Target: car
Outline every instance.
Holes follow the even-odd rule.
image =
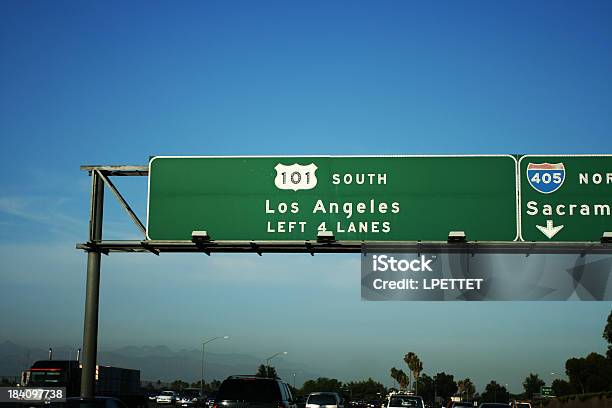
[[[389,397],[386,407],[389,408],[425,408],[424,403],[422,397],[418,396],[397,394],[394,394]]]
[[[377,400],[366,401],[366,407],[369,408],[381,408],[382,404],[381,401]]]
[[[221,385],[218,391],[213,408],[221,407],[226,408],[241,408],[250,403],[256,403],[257,408],[296,408],[296,404],[292,396],[288,385],[280,380],[271,378],[266,378],[254,376],[229,376]]]
[[[307,399],[303,396],[295,396],[294,399],[297,408],[305,408],[306,400]]]
[[[528,402],[514,401],[511,403],[511,407],[514,408],[531,408],[531,404]]]
[[[466,407],[474,408],[474,406],[475,406],[473,402],[465,401],[452,401],[448,404],[447,408],[468,408]]]
[[[479,408],[509,408],[510,406],[510,404],[504,403],[481,403],[479,406]]]
[[[215,402],[216,397],[217,393],[218,392],[214,391],[205,399],[204,406],[205,404],[205,408],[212,408]]]
[[[152,393],[148,393],[147,396],[150,401],[156,401],[158,394],[157,392],[150,392]]]
[[[126,404],[117,398],[97,396],[96,397],[89,399],[78,397],[72,397],[66,398],[65,402],[53,402],[49,404],[45,404],[44,406],[50,408],[127,408]],[[25,407],[28,405],[22,405]]]
[[[310,393],[307,398],[305,408],[321,408],[323,405],[326,408],[343,408],[343,403],[342,399],[339,394],[331,392],[317,392],[313,393]]]
[[[163,391],[157,396],[156,401],[157,404],[175,404],[177,401],[177,393],[174,391],[165,390],[167,391]]]
[[[181,394],[177,399],[177,404],[182,407],[194,407],[200,405],[200,391],[197,389],[188,388],[183,390]]]
[[[194,406],[197,401],[197,399],[193,399],[187,396],[178,394],[176,401],[176,405],[182,407],[190,407]]]
[[[368,408],[369,406],[368,402],[364,400],[354,400],[350,402],[349,405],[354,408]],[[369,408],[374,408],[374,406],[373,406]]]

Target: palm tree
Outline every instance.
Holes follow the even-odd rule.
[[[408,386],[410,380],[409,379],[409,375],[402,371],[404,370],[399,370],[399,374],[398,372],[400,387],[400,388],[406,390]]]
[[[400,389],[406,389],[409,381],[408,375],[401,370],[402,369],[399,370],[394,367],[390,369],[390,375],[399,385]]]
[[[422,363],[416,354],[411,351],[404,356],[404,360],[410,370],[415,381],[415,393],[419,394],[418,393],[418,380],[421,373],[423,369]]]
[[[393,380],[398,383],[399,383],[398,378],[398,370],[394,367],[393,366],[390,370],[390,375]]]
[[[460,395],[466,394],[466,400],[470,401],[470,396],[474,394],[475,390],[475,386],[474,385],[469,378],[464,379],[457,382],[458,388]]]

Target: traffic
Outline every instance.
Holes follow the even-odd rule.
[[[469,388],[466,394],[456,393],[448,398],[436,395],[433,399],[424,397],[406,389],[386,388],[370,379],[366,383],[374,386],[365,388],[352,383],[347,384],[339,391],[330,391],[324,380],[318,378],[320,390],[312,391],[317,386],[315,381],[309,380],[300,390],[277,377],[274,367],[260,365],[257,375],[233,375],[218,383],[218,389],[212,389],[209,383],[205,392],[203,387],[183,386],[173,389],[152,390],[142,385],[139,370],[107,366],[96,366],[96,395],[93,400],[80,397],[82,367],[78,360],[48,360],[35,361],[30,368],[22,372],[19,384],[11,390],[12,402],[2,401],[2,407],[97,408],[247,408],[251,407],[264,408],[458,408],[463,407],[496,408],[506,407],[519,408],[531,408],[530,402],[480,402],[481,398],[470,398]],[[59,397],[47,398],[30,391],[50,391],[59,392]],[[395,370],[401,382],[401,370]],[[509,397],[500,393],[500,401]],[[306,392],[307,384],[311,390]]]
[[[507,403],[497,402],[479,402],[475,400],[463,400],[459,397],[453,397],[446,404],[438,398],[438,402],[426,401],[414,392],[393,390],[374,399],[353,399],[343,393],[324,391],[311,392],[306,395],[293,395],[290,385],[279,380],[246,375],[228,377],[221,385],[220,389],[208,395],[202,395],[188,391],[178,392],[167,390],[161,391],[158,395],[154,393],[149,396],[149,407],[154,407],[171,405],[181,407],[222,408],[220,407],[239,408],[254,406],[265,408],[416,408],[503,408],[532,408],[529,402],[515,400]]]

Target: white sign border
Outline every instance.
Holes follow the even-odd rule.
[[[188,159],[209,158],[230,158],[234,159],[249,158],[277,158],[281,159],[290,158],[388,158],[462,158],[509,157],[513,159],[515,166],[515,192],[516,200],[515,204],[516,230],[516,235],[512,242],[522,241],[521,235],[520,214],[520,175],[519,177],[520,162],[514,154],[476,154],[454,155],[437,155],[433,154],[429,155],[387,155],[381,154],[379,155],[204,155],[182,156],[178,155],[160,156],[153,156],[149,161],[148,166],[146,222],[145,229],[145,236],[147,240],[151,240],[149,236],[149,220],[150,186],[152,163],[157,159],[173,159],[184,158]],[[371,242],[385,242],[383,241],[368,241]],[[296,242],[302,242],[297,239]]]
[[[518,188],[517,193],[517,208],[518,224],[519,229],[518,234],[518,241],[525,242],[550,242],[550,240],[546,241],[527,241],[523,238],[522,233],[522,218],[521,175],[521,163],[523,159],[531,157],[612,157],[612,154],[527,154],[521,156],[517,163],[517,174],[516,176]]]

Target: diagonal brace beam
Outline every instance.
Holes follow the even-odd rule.
[[[143,224],[135,213],[131,208],[127,202],[120,193],[109,178],[102,172],[98,170],[93,170],[104,182],[109,188],[113,193],[120,204],[129,215],[136,226],[146,238],[146,230]]]

